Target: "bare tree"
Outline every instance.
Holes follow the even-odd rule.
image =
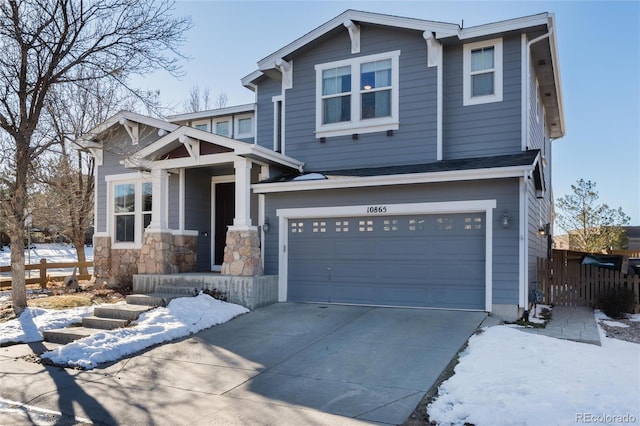
[[[228,102],[228,97],[226,93],[227,92],[219,92],[214,101],[214,107],[217,108],[223,108],[227,106]]]
[[[227,106],[228,100],[227,94],[224,92],[219,92],[213,101],[213,105],[211,102],[210,92],[208,86],[201,90],[199,85],[193,85],[188,96],[183,103],[183,109],[185,113],[205,111],[211,108],[223,108]]]
[[[48,105],[55,143],[49,151],[48,155],[43,155],[38,161],[40,165],[36,175],[39,181],[46,185],[46,195],[51,201],[46,208],[55,210],[58,214],[53,216],[41,215],[42,219],[74,244],[79,262],[86,262],[86,257],[84,249],[87,231],[93,220],[94,175],[95,165],[93,157],[73,148],[72,142],[121,109],[133,109],[137,99],[127,91],[122,90],[119,83],[112,80],[90,79],[80,84],[58,87],[55,96]],[[79,273],[86,274],[88,268],[82,267]]]
[[[53,126],[47,107],[52,101],[56,88],[69,84],[74,85],[93,79],[115,80],[126,86],[128,77],[134,73],[141,74],[162,68],[177,76],[180,70],[178,47],[183,41],[183,34],[191,25],[189,18],[173,18],[171,12],[173,4],[167,0],[6,0],[0,4],[0,127],[9,137],[0,139],[7,142],[3,148],[6,160],[1,177],[8,194],[0,201],[0,206],[6,214],[8,231],[11,241],[12,295],[13,308],[18,316],[27,305],[24,271],[24,229],[29,173],[37,159],[57,141],[50,136]]]
[[[184,111],[188,113],[192,112],[196,112],[203,111],[209,109],[210,105],[210,93],[208,88],[206,87],[201,91],[199,85],[195,85],[191,87],[187,100],[186,98],[184,102],[183,107]]]

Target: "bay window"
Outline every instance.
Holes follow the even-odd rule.
[[[358,133],[367,133],[398,129],[399,123],[398,111],[399,91],[399,60],[400,50],[386,53],[360,57],[318,65],[316,65],[316,137],[337,136]]]

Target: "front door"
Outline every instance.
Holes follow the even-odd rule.
[[[223,183],[214,183],[215,187],[214,204],[214,234],[213,261],[212,270],[220,270],[222,264],[224,259],[224,252],[226,237],[227,227],[233,225],[233,220],[235,216],[235,182],[225,182]]]

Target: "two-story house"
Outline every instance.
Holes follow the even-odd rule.
[[[513,320],[527,307],[530,290],[536,283],[536,258],[548,256],[552,213],[551,168],[551,141],[565,132],[554,16],[546,13],[468,28],[459,25],[349,10],[259,61],[257,70],[242,79],[243,85],[255,92],[255,105],[175,116],[165,121],[122,111],[77,142],[97,158],[95,260],[97,277],[114,278],[120,273],[136,273],[136,279],[171,277],[175,283],[188,279],[170,274],[201,270],[200,283],[216,278],[218,288],[237,280],[263,301],[292,301],[475,310],[489,311]]]

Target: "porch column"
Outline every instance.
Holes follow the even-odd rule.
[[[138,274],[162,274],[178,272],[178,268],[173,240],[173,236],[168,226],[168,187],[169,175],[167,171],[163,169],[151,169],[152,183],[152,213],[151,222],[145,230],[138,260]]]
[[[235,172],[235,215],[233,224],[233,228],[237,228],[237,230],[243,229],[256,228],[251,226],[250,209],[250,184],[252,163],[248,160],[244,158],[235,160],[234,164]]]
[[[168,225],[168,205],[167,201],[168,191],[168,179],[169,175],[167,171],[163,169],[151,169],[152,183],[152,214],[151,221],[145,232],[169,232]]]
[[[235,215],[233,225],[229,227],[226,236],[224,255],[224,260],[221,270],[222,275],[241,276],[259,276],[263,274],[260,240],[257,226],[252,226],[250,214],[250,191],[252,163],[243,157],[234,161],[235,175]]]

